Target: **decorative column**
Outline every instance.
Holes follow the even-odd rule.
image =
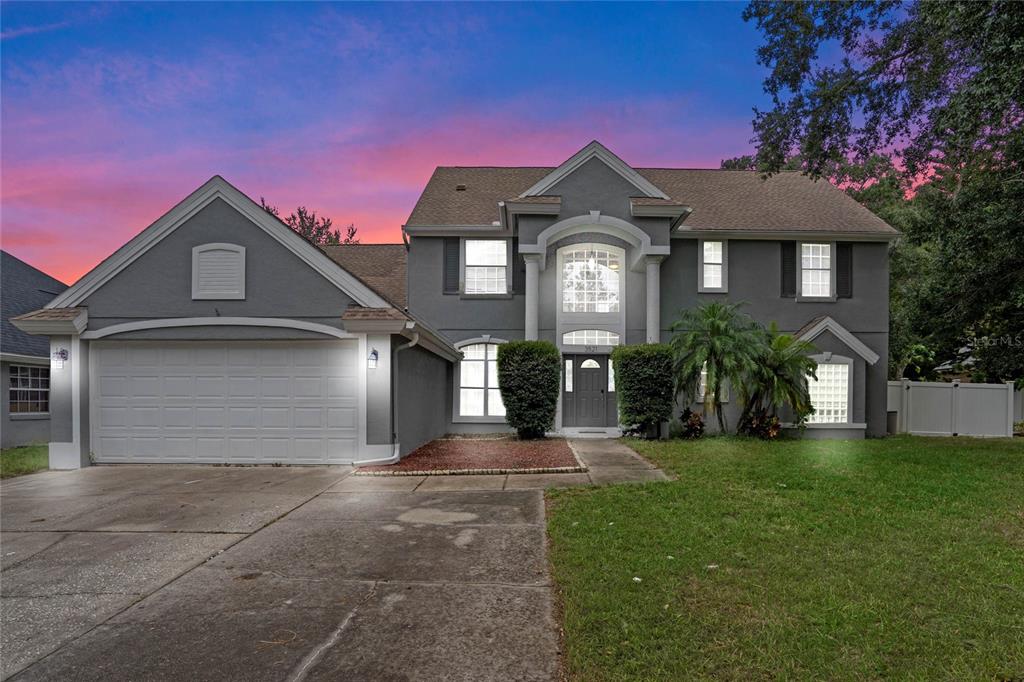
[[[537,340],[539,333],[538,329],[539,323],[539,272],[540,266],[538,254],[529,254],[524,256],[526,270],[525,277],[525,340]]]
[[[646,256],[646,343],[660,343],[660,264],[663,256]]]

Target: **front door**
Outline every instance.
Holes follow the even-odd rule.
[[[609,357],[605,355],[585,355],[566,356],[565,368],[566,374],[563,380],[563,422],[564,426],[585,427],[600,427],[615,426],[616,416],[615,395],[609,392]]]

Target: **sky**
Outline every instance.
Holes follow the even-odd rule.
[[[741,3],[629,4],[513,4],[143,3],[119,4],[1,3],[0,18],[0,247],[70,284],[217,173],[257,201],[261,196],[287,213],[300,204],[332,218],[336,225],[355,224],[362,242],[396,242],[423,186],[438,165],[556,165],[596,138],[633,166],[718,167],[720,160],[750,152],[752,108],[769,104],[760,86],[766,72],[756,64],[757,29],[741,20]]]

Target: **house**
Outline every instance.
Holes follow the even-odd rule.
[[[17,328],[10,322],[10,318],[40,308],[67,288],[65,284],[4,251],[0,251],[0,305],[2,312],[0,323],[0,385],[4,389],[0,411],[0,447],[6,448],[35,443],[45,443],[50,440],[49,395],[49,375],[50,369],[49,346],[45,338],[29,335]]]
[[[746,171],[633,168],[595,141],[557,167],[437,168],[403,228],[404,245],[334,246],[318,250],[221,178],[214,177],[43,308],[15,319],[22,331],[50,336],[53,384],[51,466],[65,468],[96,462],[166,462],[337,463],[391,460],[444,433],[507,430],[496,374],[496,348],[507,339],[548,339],[564,353],[562,395],[554,428],[563,433],[617,434],[616,390],[608,353],[616,344],[668,340],[669,326],[680,310],[713,299],[746,301],[749,314],[813,341],[821,369],[810,390],[818,411],[807,433],[827,438],[885,435],[888,321],[888,243],[898,233],[840,191],[792,172],[765,179]]]

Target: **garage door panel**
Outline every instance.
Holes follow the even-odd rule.
[[[94,348],[93,447],[97,461],[341,463],[355,460],[359,441],[358,414],[357,344],[353,340],[321,343],[283,342],[94,342]]]

